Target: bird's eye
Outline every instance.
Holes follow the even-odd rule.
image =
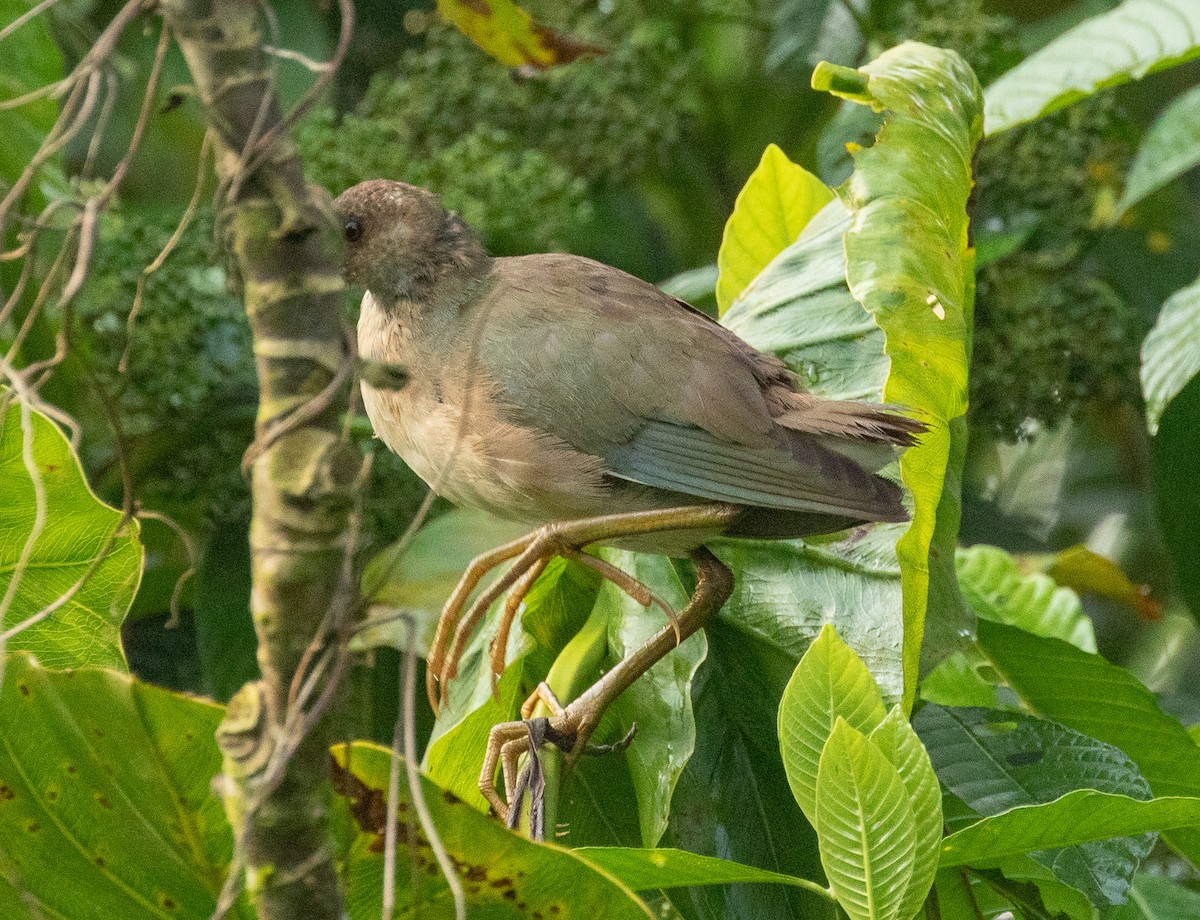
[[[351,219],[346,221],[344,228],[344,234],[347,241],[351,243],[355,243],[361,239],[363,232],[363,228],[361,222],[356,219]]]

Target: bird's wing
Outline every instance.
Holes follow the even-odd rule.
[[[784,509],[845,515],[864,520],[895,520],[902,514],[898,489],[827,444],[829,436],[777,425],[772,409],[780,409],[770,393],[791,383],[783,364],[753,349],[723,327],[646,283],[617,270],[579,257],[551,255],[497,260],[497,275],[489,293],[473,308],[483,320],[477,333],[479,359],[518,423],[554,434],[579,450],[600,458],[612,476],[706,499]]]

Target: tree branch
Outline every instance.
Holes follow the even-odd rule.
[[[259,6],[244,0],[164,0],[161,8],[186,57],[215,142],[217,175],[227,197],[221,212],[225,244],[239,270],[253,335],[260,389],[256,445],[249,465],[254,501],[251,535],[254,618],[262,680],[241,688],[217,737],[226,755],[227,807],[239,837],[234,866],[245,864],[248,889],[262,920],[337,920],[344,913],[326,830],[330,798],[327,718],[333,691],[288,696],[322,668],[330,681],[343,671],[341,641],[358,596],[349,559],[355,541],[349,523],[361,457],[341,433],[338,420],[345,408],[349,361],[339,311],[342,289],[338,233],[324,195],[308,186],[284,125],[262,39]],[[226,910],[237,887],[230,884],[221,906]]]

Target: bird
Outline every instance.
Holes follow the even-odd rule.
[[[492,258],[474,230],[431,191],[398,181],[376,178],[348,188],[333,203],[345,242],[344,278],[364,290],[357,330],[359,360],[402,369],[403,387],[361,381],[363,406],[377,436],[439,494],[454,503],[532,526],[531,534],[473,561],[442,613],[428,658],[428,690],[435,709],[444,702],[466,642],[490,606],[509,592],[492,650],[493,676],[503,668],[507,636],[521,599],[550,559],[560,555],[591,566],[646,605],[659,604],[670,620],[653,637],[565,707],[542,682],[520,710],[527,721],[539,702],[551,711],[544,738],[573,756],[583,752],[606,705],[725,604],[733,589],[733,574],[707,547],[717,537],[784,539],[834,533],[863,523],[907,521],[902,489],[879,471],[917,441],[927,426],[894,406],[816,397],[776,357],[760,352],[711,317],[632,274],[584,257],[557,253]],[[691,559],[698,585],[684,610],[673,612],[643,584],[583,549],[597,544]],[[511,821],[518,758],[530,748],[524,720],[493,727],[478,785],[497,813]],[[511,567],[470,604],[470,597],[488,571],[507,561]],[[506,797],[494,788],[497,766],[503,769]]]

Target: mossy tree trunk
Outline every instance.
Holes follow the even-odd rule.
[[[328,837],[327,821],[330,803],[328,719],[313,716],[312,702],[322,691],[298,698],[292,684],[298,668],[321,657],[310,653],[338,640],[332,625],[356,606],[356,599],[346,563],[354,485],[360,466],[360,455],[342,439],[339,418],[345,410],[347,354],[341,320],[340,238],[324,195],[308,185],[285,130],[266,154],[243,155],[281,120],[262,46],[260,6],[248,0],[164,0],[161,8],[185,55],[217,147],[217,174],[228,194],[222,212],[225,242],[239,273],[253,335],[260,392],[258,435],[251,465],[254,509],[251,530],[253,588],[251,604],[258,637],[262,679],[243,688],[233,701],[219,736],[228,766],[227,807],[244,847],[246,882],[259,916],[267,920],[337,920],[344,912]],[[296,745],[306,712],[309,731]],[[328,693],[318,709],[328,710]]]

